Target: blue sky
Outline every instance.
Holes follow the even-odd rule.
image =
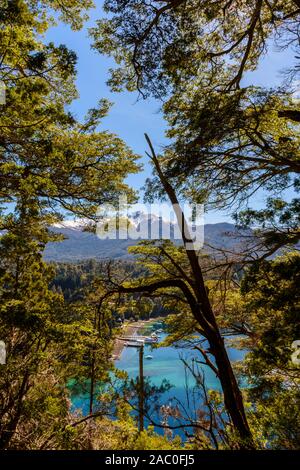
[[[160,112],[161,103],[151,99],[139,100],[137,94],[128,92],[118,93],[111,93],[106,83],[109,76],[109,68],[114,66],[114,62],[110,59],[99,54],[91,49],[91,40],[88,35],[88,28],[93,27],[96,20],[104,15],[101,6],[103,2],[99,0],[95,0],[97,7],[90,12],[90,19],[81,31],[75,32],[65,25],[60,25],[49,30],[46,39],[57,44],[64,44],[69,48],[75,51],[78,57],[78,67],[77,85],[80,98],[72,103],[71,110],[79,119],[84,117],[88,109],[95,106],[99,99],[105,97],[114,103],[109,115],[103,122],[103,128],[115,133],[125,141],[134,151],[142,156],[141,162],[145,165],[143,171],[137,175],[132,175],[127,178],[128,184],[139,190],[151,172],[151,168],[145,156],[145,147],[144,132],[148,132],[157,150],[167,142],[164,136],[166,124]],[[273,86],[279,83],[281,78],[280,71],[294,60],[292,51],[278,52],[275,47],[271,47],[268,55],[263,58],[258,70],[247,75],[244,80],[244,84],[254,84],[266,86]],[[230,215],[222,211],[211,211],[205,215],[205,223],[215,223],[223,221],[231,221]],[[265,195],[259,194],[252,202],[252,206],[258,208],[263,207]]]

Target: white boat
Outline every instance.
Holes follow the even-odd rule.
[[[154,338],[159,338],[159,337],[156,332],[155,332],[151,334],[151,337]]]
[[[146,358],[145,359],[149,360],[153,359],[153,356],[149,355],[148,355],[144,357]]]
[[[144,340],[145,343],[155,343],[159,340],[157,338],[151,337],[146,337]]]

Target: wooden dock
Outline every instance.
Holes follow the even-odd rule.
[[[140,329],[144,328],[147,324],[150,324],[154,321],[152,320],[143,320],[133,323],[129,323],[125,324],[123,330],[122,335],[116,338],[115,341],[112,358],[114,360],[118,360],[120,357],[124,348],[126,341],[131,341],[124,338],[129,338],[136,342],[136,339],[144,338],[139,336],[138,337],[137,333]]]

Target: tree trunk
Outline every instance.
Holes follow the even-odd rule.
[[[225,346],[224,341],[219,332],[217,334],[213,333],[208,339],[211,351],[215,359],[224,396],[224,403],[227,411],[232,421],[233,425],[238,432],[243,442],[240,443],[239,447],[253,449],[254,445],[250,429],[247,420],[244,408],[243,399],[230,361]]]
[[[23,400],[28,390],[29,376],[29,371],[27,370],[24,375],[18,394],[17,394],[15,403],[16,409],[11,411],[10,414],[12,416],[9,422],[5,426],[0,436],[0,449],[7,449],[9,446],[9,444],[15,433],[20,420],[23,408]]]
[[[243,399],[236,380],[214,313],[212,309],[199,260],[198,252],[190,246],[191,237],[185,215],[181,208],[175,191],[161,169],[160,164],[148,135],[144,134],[152,154],[148,156],[152,159],[159,178],[173,206],[177,219],[178,225],[181,231],[183,242],[193,275],[193,282],[189,283],[193,293],[187,287],[184,282],[180,287],[185,294],[194,316],[203,330],[205,336],[209,342],[212,353],[215,359],[224,396],[224,404],[235,428],[239,435],[241,440],[238,444],[239,448],[247,448],[252,449],[255,447],[244,409]]]

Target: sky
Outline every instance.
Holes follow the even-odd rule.
[[[48,30],[46,41],[52,41],[56,44],[64,44],[70,49],[74,50],[78,56],[77,73],[77,86],[79,93],[79,98],[72,103],[69,110],[79,119],[83,119],[88,109],[94,107],[101,98],[107,98],[114,103],[108,116],[104,119],[101,130],[106,129],[116,134],[121,138],[138,154],[142,156],[140,162],[145,166],[139,174],[129,176],[126,181],[131,186],[138,190],[142,188],[147,177],[151,175],[151,167],[145,154],[146,146],[144,135],[146,131],[150,137],[157,151],[167,142],[165,136],[166,124],[160,111],[161,103],[153,99],[141,100],[136,93],[125,92],[119,93],[112,93],[106,83],[109,77],[109,68],[114,67],[114,61],[91,49],[92,40],[88,35],[88,28],[95,26],[96,20],[104,16],[101,0],[95,0],[96,8],[90,11],[90,18],[81,31],[73,32],[69,26],[61,24]],[[292,51],[278,52],[275,47],[271,47],[268,55],[262,59],[258,70],[247,74],[243,83],[265,86],[274,86],[279,83],[282,78],[280,71],[289,65],[295,59]],[[232,219],[228,213],[223,211],[211,211],[205,215],[205,223],[232,222]],[[258,209],[264,206],[265,194],[259,194],[251,201],[252,207]]]

